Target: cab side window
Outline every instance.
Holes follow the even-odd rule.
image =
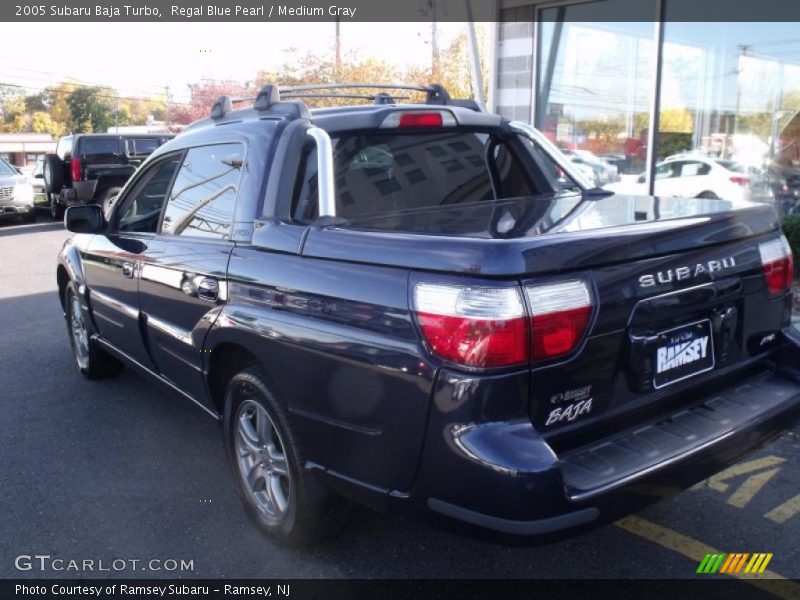
[[[161,234],[224,239],[229,238],[239,183],[244,165],[244,148],[242,144],[232,143],[195,147],[188,151],[172,187],[161,226]]]
[[[164,159],[150,166],[147,172],[143,174],[129,194],[123,199],[116,216],[117,230],[124,232],[136,232],[155,233],[157,229],[159,218],[172,181],[180,163],[181,155],[177,154]]]

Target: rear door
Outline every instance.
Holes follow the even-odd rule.
[[[219,309],[225,303],[227,288],[227,267],[233,244],[230,240],[234,210],[244,163],[244,146],[239,142],[194,147],[187,152],[171,190],[162,218],[159,233],[144,252],[140,281],[140,304],[144,319],[148,344],[160,374],[198,400],[205,396],[202,372],[202,345],[206,333],[216,319]]]
[[[118,205],[118,209],[111,214],[108,233],[94,236],[84,257],[84,270],[90,290],[93,314],[99,333],[117,348],[148,368],[154,368],[141,334],[138,289],[138,275],[141,268],[141,261],[148,247],[153,241],[164,202],[178,168],[182,153],[167,156],[159,160],[140,173]]]

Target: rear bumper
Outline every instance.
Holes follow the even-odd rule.
[[[668,415],[557,455],[528,421],[494,422],[463,426],[434,413],[417,484],[407,500],[418,509],[431,512],[467,526],[517,536],[536,536],[607,522],[634,511],[711,476],[790,429],[800,418],[800,379],[792,368],[767,373],[694,402]],[[795,346],[788,350],[793,365],[800,365],[800,353]],[[452,393],[440,386],[437,395]]]
[[[7,217],[13,217],[26,215],[35,210],[35,206],[33,202],[33,197],[28,200],[22,201],[18,201],[15,199],[0,202],[0,218]]]
[[[71,188],[64,188],[61,192],[61,199],[62,203],[68,206],[87,204],[93,200],[97,186],[97,180],[86,180],[88,181],[73,182]]]

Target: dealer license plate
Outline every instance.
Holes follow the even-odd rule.
[[[659,342],[653,357],[653,387],[658,389],[714,369],[715,365],[712,328],[709,319],[696,322],[659,333]]]

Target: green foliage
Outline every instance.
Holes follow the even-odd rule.
[[[71,116],[68,126],[72,132],[104,132],[114,124],[112,103],[113,91],[107,88],[93,87],[82,87],[72,92],[67,99],[67,103]]]
[[[800,263],[800,215],[795,214],[785,218],[783,222],[783,230],[788,240],[793,252],[795,259],[795,264]]]

